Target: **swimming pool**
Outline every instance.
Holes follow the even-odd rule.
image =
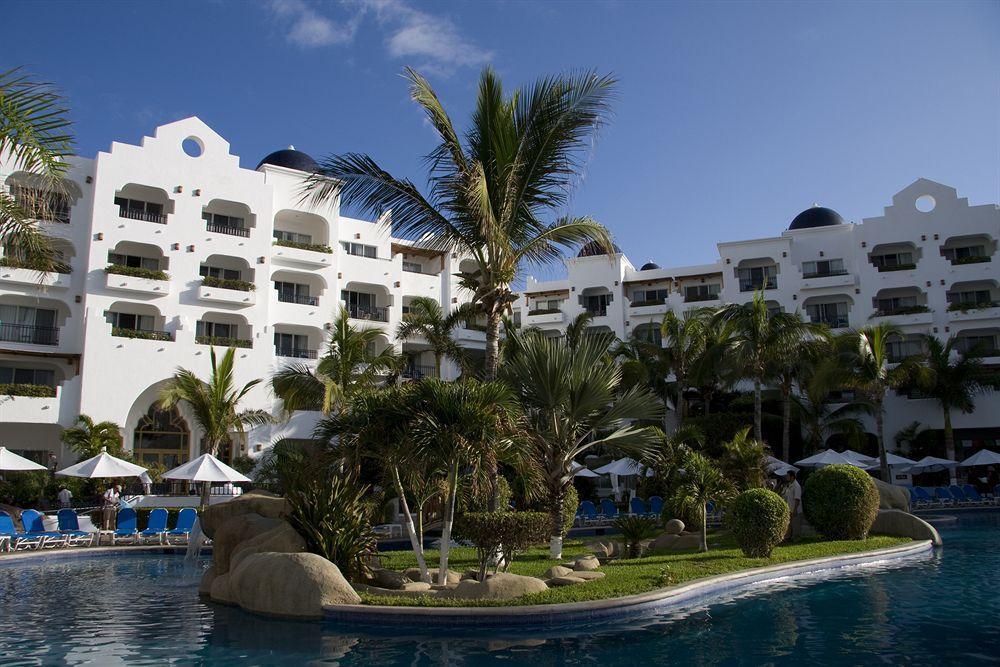
[[[921,664],[997,664],[1000,641],[1000,512],[963,512],[956,523],[940,526],[945,548],[938,555],[899,565],[838,571],[822,581],[797,579],[674,615],[655,615],[639,620],[549,630],[534,636],[528,627],[503,632],[467,630],[428,632],[417,627],[356,629],[324,623],[275,621],[200,602],[195,595],[202,565],[186,565],[179,556],[137,554],[126,557],[92,556],[35,563],[0,563],[0,595],[5,621],[0,643],[3,664],[137,664],[288,665],[327,664],[354,665],[524,665],[791,664],[809,660],[822,664],[898,663]]]

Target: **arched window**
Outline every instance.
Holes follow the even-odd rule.
[[[133,451],[142,464],[159,464],[171,469],[186,461],[189,456],[190,431],[186,423],[176,408],[165,410],[160,409],[154,404],[150,408],[146,415],[141,418],[134,432]]]

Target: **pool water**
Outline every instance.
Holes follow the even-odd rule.
[[[937,553],[900,564],[841,570],[822,576],[790,580],[682,612],[652,614],[641,619],[538,630],[518,628],[507,631],[348,627],[331,623],[276,621],[199,601],[195,590],[206,562],[195,565],[169,555],[92,556],[35,563],[0,562],[0,600],[4,621],[0,639],[2,665],[68,664],[357,665],[545,665],[800,664],[807,660],[819,664],[1000,664],[1000,512],[961,512],[957,522],[940,527],[946,547]]]

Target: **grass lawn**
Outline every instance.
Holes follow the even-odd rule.
[[[363,603],[377,605],[437,606],[493,606],[526,605],[575,602],[633,595],[706,577],[785,562],[866,551],[899,545],[912,541],[907,538],[874,536],[862,541],[823,541],[812,539],[777,547],[769,559],[745,557],[727,532],[710,535],[708,553],[682,554],[615,561],[601,567],[604,578],[577,585],[553,588],[541,593],[512,600],[458,600],[429,597],[393,597],[362,594]],[[559,563],[548,559],[548,546],[533,549],[517,556],[509,571],[518,574],[542,577],[548,568]],[[474,548],[452,549],[449,560],[449,568],[460,573],[477,567]],[[416,566],[416,559],[411,551],[381,553],[383,567],[398,570]],[[564,544],[564,561],[589,552],[582,541],[574,540]],[[428,567],[437,567],[437,551],[427,551]]]

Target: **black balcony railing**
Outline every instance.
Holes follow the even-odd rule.
[[[842,328],[846,328],[850,325],[847,316],[838,316],[836,317],[831,317],[817,318],[810,320],[815,324],[824,324],[833,329]]]
[[[437,377],[436,369],[432,366],[412,365],[407,367],[402,371],[401,376],[406,379],[415,379],[432,378]]]
[[[120,207],[119,212],[120,217],[162,224],[167,224],[167,216],[164,214],[152,213],[139,209]]]
[[[0,323],[0,341],[7,342],[43,345],[57,345],[59,328],[53,327],[46,327],[22,324]]]
[[[596,317],[603,316],[607,316],[607,307],[606,306],[602,307],[590,307],[586,308],[587,312]]]
[[[278,297],[279,302],[293,303],[302,305],[317,306],[318,304],[318,297],[313,296],[299,295],[281,292],[279,290]]]
[[[838,270],[834,271],[826,271],[810,273],[804,273],[802,278],[808,279],[823,278],[827,277],[840,276],[848,275],[849,272],[845,270]]]
[[[251,231],[247,228],[222,224],[206,223],[206,230],[209,232],[219,233],[242,237],[249,237]]]
[[[276,356],[282,357],[304,359],[316,359],[318,355],[317,350],[302,348],[287,347],[279,345],[275,347]]]
[[[349,305],[348,310],[350,318],[383,322],[388,322],[388,307],[371,306]]]
[[[777,282],[776,278],[770,277],[765,280],[763,279],[740,279],[740,292],[747,292],[756,291],[762,289],[768,290],[777,288]]]
[[[720,298],[718,293],[714,294],[689,294],[685,296],[684,301],[685,303],[698,302],[718,300]]]

